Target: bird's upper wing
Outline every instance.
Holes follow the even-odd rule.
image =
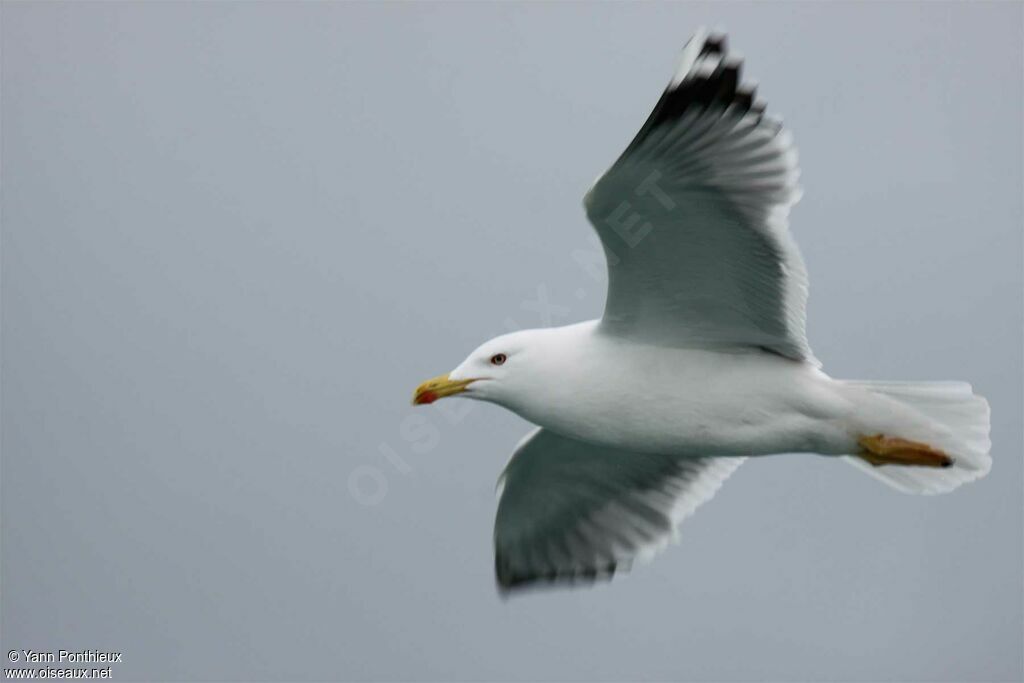
[[[805,337],[806,269],[787,225],[788,210],[799,199],[797,153],[779,121],[764,115],[764,104],[755,98],[753,87],[741,81],[741,61],[727,53],[725,37],[700,31],[684,48],[680,67],[643,127],[614,165],[593,186],[584,200],[587,215],[600,237],[608,260],[610,281],[601,331],[668,346],[761,347],[794,359],[814,361]]]
[[[652,555],[674,537],[675,526],[716,493],[722,482],[743,462],[744,458],[684,458],[618,450],[570,439],[541,428],[534,431],[517,448],[498,483],[501,490],[494,532],[496,575],[500,588],[507,590],[537,582],[592,580],[629,566],[634,559]]]

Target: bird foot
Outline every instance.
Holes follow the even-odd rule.
[[[862,437],[857,441],[863,450],[857,456],[874,466],[891,465],[944,468],[949,467],[953,464],[953,459],[946,454],[924,443],[912,441],[900,438],[878,434]]]

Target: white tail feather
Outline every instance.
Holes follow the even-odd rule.
[[[991,467],[989,428],[990,414],[988,402],[982,397],[974,394],[970,385],[963,382],[937,382],[843,381],[846,386],[888,399],[909,408],[925,419],[914,425],[914,433],[889,435],[921,440],[951,456],[955,462],[949,468],[886,465],[874,467],[859,457],[843,456],[847,462],[894,488],[907,493],[922,494],[935,494],[949,492],[963,484],[985,476]]]

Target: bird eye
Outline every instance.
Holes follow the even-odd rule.
[[[505,363],[507,359],[507,355],[500,353],[491,357],[490,360],[491,364],[494,365],[499,366]]]

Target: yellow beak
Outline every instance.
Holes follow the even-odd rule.
[[[448,373],[425,381],[415,389],[412,404],[414,405],[429,404],[441,398],[465,392],[467,386],[475,379],[459,380],[450,380]]]

